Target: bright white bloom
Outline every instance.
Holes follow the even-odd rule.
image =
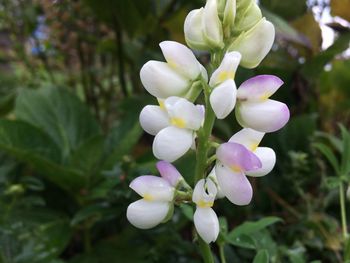
[[[166,98],[170,96],[185,96],[189,91],[194,81],[201,76],[205,79],[207,78],[207,74],[203,66],[198,61],[190,49],[179,43],[172,41],[164,41],[159,44],[166,60],[166,62],[154,61],[152,60],[147,62],[141,69],[140,74],[141,81],[147,91],[152,95],[158,98]]]
[[[148,105],[141,111],[140,118],[140,122],[143,129],[155,137],[153,144],[153,153],[158,159],[165,160],[169,162],[173,162],[185,154],[191,147],[196,134],[195,133],[202,125],[204,118],[204,107],[200,105],[195,105],[185,99],[177,97],[170,97],[165,100],[160,102],[160,106]]]
[[[197,183],[193,192],[192,200],[197,206],[196,210],[194,214],[194,223],[197,231],[200,237],[208,244],[215,241],[217,239],[219,232],[219,224],[218,219],[216,214],[212,208],[217,193],[217,189],[214,182],[210,179],[200,179]]]
[[[279,89],[283,83],[283,81],[277,77],[272,75],[259,75],[249,79],[243,83],[241,85],[238,89],[237,94],[236,117],[238,122],[244,127],[248,127],[261,132],[273,132],[280,129],[288,122],[290,115],[287,105],[278,101],[276,101],[268,98]]]
[[[234,80],[235,75],[238,66],[240,62],[241,57],[240,53],[236,52],[230,52],[226,53],[220,66],[214,71],[209,81],[209,85],[214,88],[210,96],[210,103],[217,118],[219,119],[223,119],[229,115],[234,108],[236,103],[236,97],[237,89]]]
[[[160,177],[152,176],[148,175],[144,175],[136,178],[131,182],[130,187],[136,192],[144,198],[130,204],[127,209],[127,217],[130,223],[136,227],[142,229],[148,229],[153,227],[161,223],[167,216],[170,209],[172,205],[172,201],[174,196],[174,189],[167,180]]]
[[[244,128],[232,136],[229,141],[230,142],[238,143],[244,145],[248,149],[254,153],[261,161],[262,167],[255,170],[249,171],[246,172],[246,175],[257,177],[263,176],[271,172],[276,162],[276,155],[273,149],[266,147],[258,147],[265,133],[259,132],[249,128]]]
[[[184,32],[187,44],[193,49],[202,50],[208,50],[216,48],[223,48],[223,38],[222,25],[218,16],[218,9],[216,0],[207,0],[205,7],[203,8],[192,10],[187,16],[185,20],[184,27]]]
[[[250,203],[253,193],[251,185],[246,176],[247,172],[261,168],[262,164],[258,157],[244,146],[237,143],[229,142],[220,145],[217,149],[216,153],[217,157],[217,162],[215,168],[215,172],[220,189],[231,202],[237,205],[246,205]]]
[[[272,23],[268,21],[263,17],[256,25],[249,30],[243,33],[236,39],[234,41],[229,48],[229,51],[237,51],[242,54],[241,66],[248,68],[256,68],[269,52],[273,44],[275,37],[275,29]]]
[[[165,220],[171,212],[173,207],[173,202],[175,189],[180,181],[184,180],[184,179],[175,167],[171,164],[164,161],[159,161],[156,166],[162,177],[152,176],[154,175],[146,175],[138,177],[131,182],[129,187],[144,198],[130,204],[127,209],[127,217],[130,223],[136,227],[142,229],[149,229],[159,224]]]

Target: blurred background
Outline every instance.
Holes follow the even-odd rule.
[[[189,204],[176,209],[172,220],[151,230],[138,230],[127,222],[125,214],[127,205],[139,198],[127,187],[132,179],[143,174],[156,174],[155,163],[151,148],[153,138],[144,133],[138,123],[138,115],[144,105],[157,102],[141,87],[139,71],[143,64],[150,59],[163,60],[158,44],[164,40],[174,40],[184,43],[183,22],[189,11],[204,5],[204,0],[0,0],[0,262],[5,263],[202,262],[192,238],[193,226],[191,220],[193,209]],[[227,232],[224,248],[228,262],[251,262],[257,250],[266,249],[270,255],[270,262],[343,262],[344,244],[342,236],[339,197],[339,183],[347,190],[350,174],[338,175],[337,165],[350,163],[350,135],[345,136],[350,124],[350,0],[259,0],[264,14],[276,27],[276,40],[272,50],[260,66],[253,70],[239,68],[236,78],[237,86],[249,77],[259,74],[275,74],[286,82],[276,96],[290,107],[292,117],[287,126],[278,132],[266,135],[262,144],[274,148],[277,154],[277,165],[271,174],[252,181],[255,191],[252,203],[245,207],[235,206],[225,200],[217,201],[216,212],[227,217],[226,223],[222,218],[223,233]],[[226,141],[239,127],[231,114],[226,120],[216,122],[214,135]],[[193,153],[189,153],[175,164],[190,183],[193,176],[195,158]],[[244,222],[264,220],[241,236],[232,231]],[[204,53],[196,53],[203,64],[207,63],[209,57]],[[218,253],[218,247],[214,245],[213,252]],[[343,125],[342,134],[339,124]]]

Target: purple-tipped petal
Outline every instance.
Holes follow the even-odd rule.
[[[240,86],[237,93],[237,98],[241,100],[248,101],[262,101],[267,99],[279,89],[283,85],[283,81],[279,78],[275,76],[271,75],[258,75],[243,82]]]
[[[245,205],[249,204],[251,200],[253,195],[253,191],[250,183],[246,176],[241,172],[236,173],[223,164],[219,163],[215,167],[215,171],[219,185],[221,190],[224,194],[233,204],[240,205]]]
[[[276,162],[276,155],[273,149],[266,147],[259,147],[253,152],[257,155],[261,162],[262,163],[262,167],[256,170],[246,172],[246,175],[256,177],[260,177],[265,175],[271,172]]]
[[[227,143],[221,144],[218,148],[216,153],[218,160],[229,167],[236,172],[241,172],[253,170],[260,168],[262,165],[258,157],[254,153],[250,151],[244,146],[240,144],[236,143],[229,142]]]
[[[263,132],[272,132],[276,131],[280,129],[288,122],[290,115],[287,105],[278,101],[268,99],[268,100],[261,102],[245,102],[239,103],[236,107],[236,118],[240,125],[247,128],[251,128],[258,131]]]
[[[178,170],[177,170],[175,166],[168,162],[164,161],[161,161],[157,162],[156,166],[161,176],[166,180],[174,187],[176,186],[179,181],[182,177]]]
[[[145,199],[149,201],[171,201],[173,198],[174,192],[173,188],[168,181],[160,177],[149,175],[143,175],[145,176],[140,176],[136,178],[130,183],[129,187]]]

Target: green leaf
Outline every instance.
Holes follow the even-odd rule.
[[[90,138],[100,134],[100,129],[95,119],[93,118],[88,109],[77,97],[64,88],[47,87],[36,90],[23,89],[19,94],[16,101],[15,112],[17,118],[25,121],[41,129],[48,134],[59,147],[65,160],[66,160],[70,153],[80,146]]]
[[[339,163],[335,155],[332,151],[330,147],[322,143],[316,143],[314,144],[313,144],[315,148],[319,150],[327,159],[332,166],[337,175],[339,175],[338,174],[340,170],[339,167],[340,169]]]
[[[343,147],[343,142],[335,136],[331,134],[319,131],[318,131],[314,134],[318,137],[326,139],[341,155]]]
[[[253,261],[253,263],[268,263],[269,261],[269,254],[267,250],[263,249],[264,250],[259,250],[255,257]]]
[[[100,221],[104,218],[105,220],[106,218],[110,219],[116,216],[116,212],[114,208],[112,208],[105,204],[95,204],[88,206],[81,209],[76,213],[70,223],[73,227],[83,222],[88,220],[90,225],[93,225],[95,222]]]
[[[39,129],[29,124],[19,121],[0,120],[0,149],[22,161],[26,162],[32,166],[42,175],[64,189],[71,190],[76,189],[84,183],[81,173],[77,170],[65,167],[59,164],[60,162],[60,151],[55,143],[44,133]]]
[[[183,213],[186,217],[188,220],[192,221],[193,219],[194,211],[192,206],[187,204],[181,204],[180,207]]]
[[[348,130],[342,125],[340,124],[339,126],[341,130],[341,134],[343,143],[343,147],[341,161],[341,174],[347,176],[350,172],[350,134]]]
[[[284,221],[280,218],[276,217],[266,217],[254,222],[246,222],[240,225],[233,230],[228,235],[230,239],[233,239],[242,235],[249,235],[264,229],[269,226],[278,222]]]
[[[248,249],[256,249],[256,243],[254,239],[251,236],[243,234],[239,236],[230,236],[230,234],[227,238],[227,242],[235,246]]]

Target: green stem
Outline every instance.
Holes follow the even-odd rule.
[[[347,226],[346,211],[345,204],[345,200],[344,187],[343,182],[340,182],[339,189],[339,196],[340,200],[341,214],[342,230],[344,242],[346,241],[348,237]]]
[[[214,259],[210,249],[210,246],[199,236],[198,235],[199,246],[204,262],[205,263],[214,263]]]
[[[219,251],[221,262],[222,263],[226,263],[226,260],[224,250],[224,244],[220,244],[219,247]]]

